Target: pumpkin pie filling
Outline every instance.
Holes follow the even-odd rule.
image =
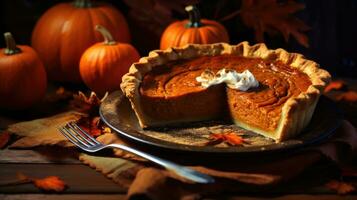
[[[234,122],[238,122],[242,121],[257,129],[261,129],[271,133],[277,128],[281,117],[281,110],[283,105],[290,97],[297,96],[302,92],[306,91],[311,84],[309,77],[304,73],[285,64],[279,61],[271,61],[258,58],[252,58],[235,55],[217,55],[215,56],[204,56],[191,59],[172,61],[155,68],[144,76],[140,88],[141,99],[144,112],[152,118],[177,122],[194,121],[198,121],[226,117],[231,117]],[[225,83],[205,88],[195,79],[199,76],[206,70],[210,70],[215,73],[224,68],[228,70],[234,70],[240,73],[245,70],[249,70],[259,82],[258,88],[252,88],[247,91],[242,91],[226,87]]]

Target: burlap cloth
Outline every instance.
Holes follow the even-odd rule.
[[[200,166],[189,166],[203,173],[209,174],[215,178],[215,183],[209,184],[202,184],[194,183],[177,176],[174,174],[158,167],[146,167],[139,170],[134,180],[130,186],[127,195],[128,199],[152,199],[156,200],[181,199],[197,199],[206,195],[218,195],[233,192],[243,191],[248,188],[258,191],[263,188],[269,188],[287,182],[301,173],[310,166],[322,160],[327,160],[339,164],[354,157],[357,151],[357,133],[355,128],[347,121],[343,121],[341,126],[337,129],[335,134],[327,141],[317,146],[309,147],[303,150],[283,155],[276,153],[278,155],[267,155],[260,157],[256,155],[250,158],[241,160],[229,159],[224,161],[214,162]],[[172,155],[172,160],[175,161],[175,155]],[[211,155],[207,154],[207,158]]]

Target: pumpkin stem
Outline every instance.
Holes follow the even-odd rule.
[[[5,54],[7,55],[11,55],[16,54],[21,52],[21,49],[16,46],[16,43],[11,33],[9,32],[8,32],[4,33],[5,40],[6,46],[6,47],[4,51]]]
[[[116,42],[109,31],[104,27],[100,25],[96,25],[96,28],[95,26],[96,31],[100,32],[104,38],[104,43],[108,45],[112,45],[116,43]]]
[[[200,13],[197,7],[198,6],[190,5],[188,6],[186,6],[185,9],[188,14],[189,18],[189,23],[188,21],[187,27],[193,28],[194,27],[198,27],[202,26]]]
[[[88,8],[93,7],[93,2],[90,0],[74,0],[73,5],[75,6],[73,7],[82,8]]]

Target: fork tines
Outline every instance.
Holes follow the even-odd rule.
[[[64,126],[60,128],[59,129],[62,134],[69,140],[74,144],[83,149],[84,150],[89,150],[87,149],[95,145],[100,144],[96,139],[91,136],[74,122],[69,122]]]

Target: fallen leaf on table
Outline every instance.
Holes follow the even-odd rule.
[[[335,190],[337,193],[342,195],[345,194],[355,191],[355,187],[352,185],[348,183],[340,181],[334,180],[331,181],[325,184],[326,187],[332,190]]]
[[[69,146],[74,146],[59,132],[58,128],[69,122],[78,120],[85,115],[78,112],[71,111],[52,116],[47,118],[43,118],[30,121],[22,122],[10,125],[7,130],[9,132],[18,136],[22,137],[9,146],[11,147],[22,148],[34,147],[41,145],[57,145],[66,147]]]
[[[114,157],[109,157],[93,156],[86,154],[83,153],[79,155],[79,160],[93,168],[97,171],[102,173],[107,177],[111,179],[122,186],[128,188],[135,177],[137,172],[138,171],[142,168],[144,167],[131,161],[120,158]]]
[[[33,182],[35,186],[41,189],[48,191],[54,191],[59,192],[63,191],[66,187],[66,185],[59,177],[55,176],[49,176],[42,179],[34,179]]]
[[[308,38],[304,32],[310,28],[302,21],[292,15],[293,14],[305,8],[304,4],[298,3],[292,0],[288,1],[266,0],[263,1],[259,0],[243,0],[241,8],[240,13],[243,23],[249,27],[253,28],[255,31],[255,37],[258,42],[264,42],[264,33],[266,32],[272,34],[276,33],[277,31],[282,33],[286,41],[288,41],[291,34],[301,45],[305,47],[309,47]]]
[[[349,91],[345,92],[336,96],[336,100],[341,101],[343,101],[352,103],[357,102],[357,92],[355,91]]]
[[[335,80],[337,81],[333,81],[329,83],[326,87],[324,91],[325,93],[329,92],[333,90],[340,90],[346,86],[346,83],[344,81],[340,80]]]
[[[224,142],[230,145],[234,146],[238,145],[242,145],[245,141],[246,142],[242,137],[232,132],[228,132],[230,133],[214,133],[210,134],[210,141],[205,144],[208,145],[215,145]]]
[[[10,133],[8,131],[4,131],[0,133],[0,149],[4,148],[8,142],[10,138]]]
[[[64,191],[67,186],[66,186],[65,182],[58,177],[56,176],[49,176],[41,179],[29,177],[22,173],[18,173],[17,176],[19,182],[17,184],[32,183],[37,187],[42,190],[47,191],[61,192]]]

